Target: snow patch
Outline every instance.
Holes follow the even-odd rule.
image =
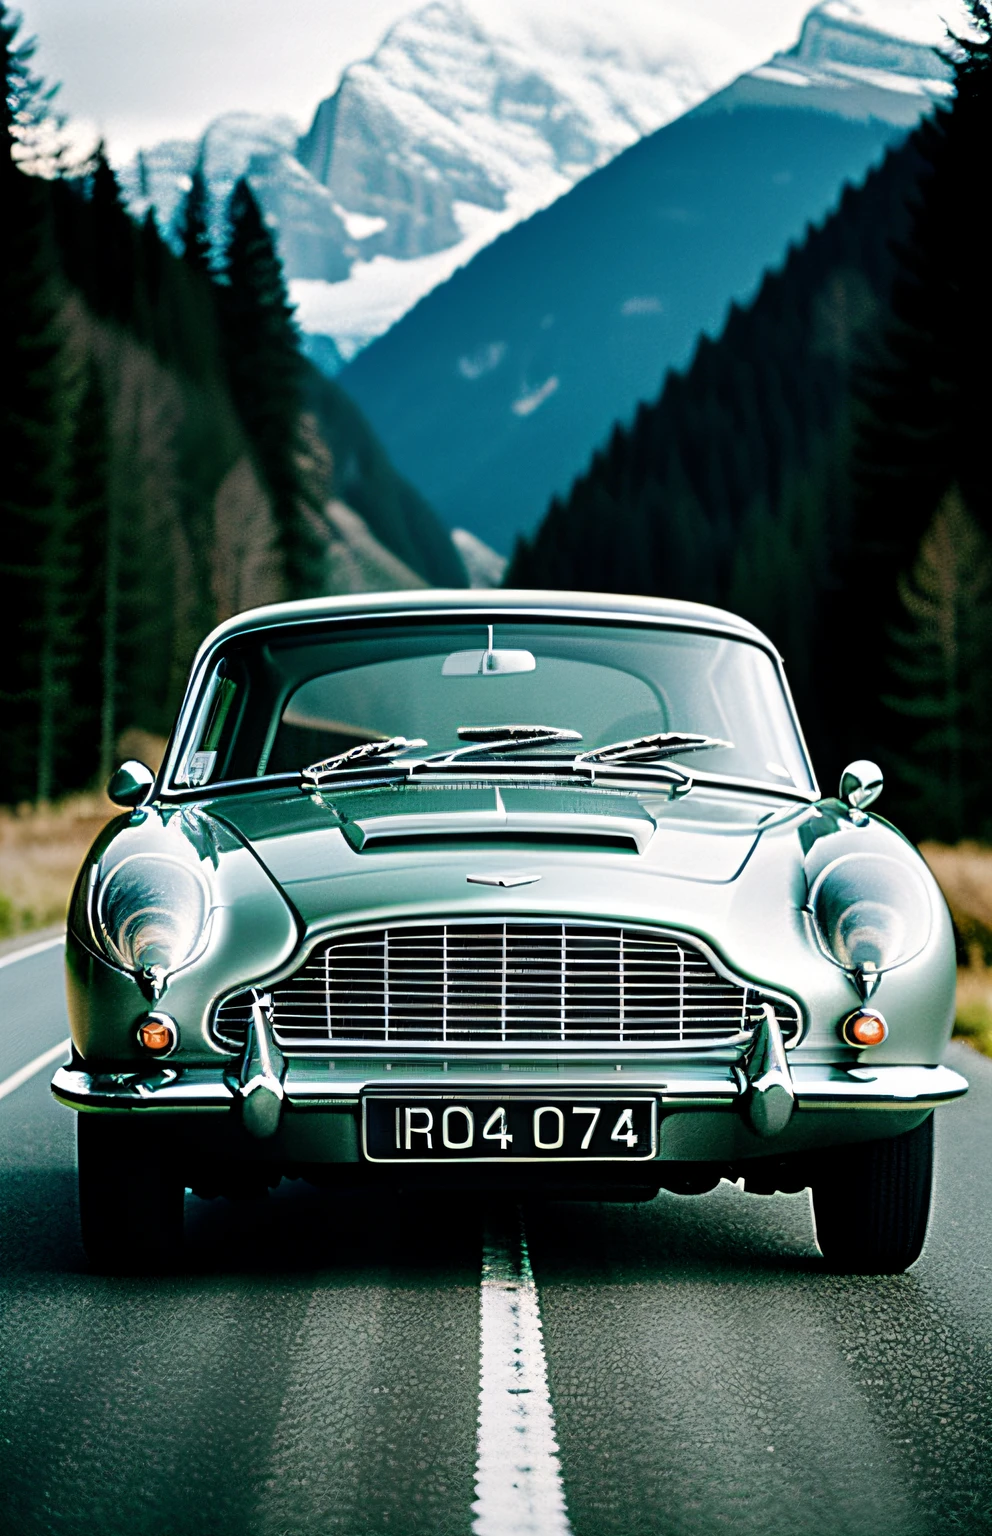
[[[387,227],[387,220],[380,216],[373,216],[355,212],[350,212],[335,204],[335,209],[342,221],[349,236],[354,239],[360,241],[380,232]]]
[[[558,390],[560,382],[558,376],[552,375],[538,388],[517,398],[511,405],[512,412],[520,417],[528,417],[538,410],[542,404]]]
[[[501,586],[509,562],[475,535],[463,528],[454,528],[451,533],[451,538],[462,560],[469,578],[470,586],[474,589],[491,589]]]
[[[456,246],[408,261],[381,255],[354,264],[348,281],[331,283],[319,280],[297,279],[289,283],[291,301],[296,306],[298,320],[304,330],[332,335],[346,360],[403,316],[422,297],[443,282],[482,248],[524,216],[515,203],[498,213],[460,202],[454,207],[465,236]]]
[[[662,313],[664,307],[660,299],[654,295],[646,295],[644,296],[633,296],[625,300],[621,306],[621,314],[625,317],[630,317],[646,315],[654,315]]]
[[[809,77],[795,70],[790,70],[780,66],[764,65],[752,72],[755,78],[767,80],[777,83],[799,88],[806,87],[811,83]]]
[[[507,348],[505,342],[497,341],[480,348],[471,354],[459,357],[457,365],[458,371],[466,380],[474,381],[497,368],[505,355]]]

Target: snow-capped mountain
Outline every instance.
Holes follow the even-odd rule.
[[[332,335],[348,358],[501,233],[550,202],[632,143],[702,102],[743,73],[754,101],[785,84],[827,110],[908,125],[946,88],[946,71],[932,51],[947,35],[935,0],[829,0],[809,16],[796,47],[762,64],[738,38],[672,3],[641,7],[573,0],[563,7],[541,0],[437,0],[396,24],[372,58],[347,70],[335,95],[321,104],[298,152],[303,163],[333,192],[337,205],[366,220],[349,278],[340,284],[294,281],[292,291],[305,330]]]
[[[496,12],[485,0],[436,0],[395,24],[371,58],[346,70],[337,91],[318,107],[311,129],[300,141],[299,158],[346,213],[360,250],[350,280],[331,291],[301,282],[293,286],[305,328],[331,333],[347,354],[392,323],[413,302],[502,231],[551,201],[638,138],[669,121],[732,77],[740,62],[730,41],[670,6],[647,14],[631,6],[572,5],[565,26],[547,4]]]
[[[503,231],[551,201],[624,148],[697,103],[754,62],[745,43],[694,14],[687,0],[649,7],[622,0],[435,0],[396,23],[370,58],[346,69],[335,92],[319,105],[308,131],[299,140],[290,120],[230,113],[214,121],[200,141],[169,141],[148,149],[120,173],[126,193],[137,211],[154,205],[162,228],[169,230],[200,153],[218,206],[218,235],[222,208],[237,176],[247,173],[279,238],[304,330],[334,337],[346,357],[389,326],[419,298]]]
[[[805,105],[864,120],[872,117],[910,127],[928,107],[950,93],[950,69],[937,50],[949,42],[944,25],[931,5],[875,0],[861,5],[850,0],[828,0],[809,13],[795,47],[778,54],[736,82],[733,89],[735,103],[781,103],[784,94],[799,93]]]
[[[201,154],[215,198],[217,235],[223,232],[223,206],[238,175],[247,173],[278,236],[303,330],[332,340],[347,359],[504,231],[551,202],[626,147],[714,95],[739,75],[735,91],[756,102],[787,89],[855,116],[910,123],[945,85],[931,47],[946,36],[936,0],[828,0],[810,15],[797,46],[762,65],[742,36],[703,18],[689,0],[643,5],[631,0],[433,0],[396,23],[370,58],[348,67],[301,137],[292,120],[232,112],[214,121],[200,140],[172,140],[148,149],[121,172],[124,189],[136,211],[154,205],[163,228],[169,231],[196,160]]]
[[[867,9],[844,0],[830,0],[809,14],[797,43],[627,149],[479,253],[348,363],[340,382],[369,417],[394,460],[451,527],[463,527],[506,555],[518,533],[531,531],[555,494],[563,494],[611,429],[659,391],[666,370],[684,368],[703,334],[717,334],[732,302],[747,303],[764,274],[834,206],[846,183],[856,183],[931,105],[949,93],[948,66],[916,30],[907,37],[867,24]],[[871,0],[871,18],[894,23],[913,15]],[[353,291],[359,272],[330,292]]]

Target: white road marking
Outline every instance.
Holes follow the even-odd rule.
[[[4,968],[65,943],[65,935],[59,936],[35,943],[22,949],[17,950],[0,958],[0,969]]]
[[[32,1060],[0,1083],[0,1101],[13,1092],[37,1073],[61,1058],[64,1059],[68,1054],[71,1043],[68,1038]]]
[[[538,1295],[530,1264],[522,1218],[487,1225],[484,1240],[480,1306],[480,1395],[473,1531],[476,1536],[571,1536],[560,1472],[553,1412],[549,1394]]]

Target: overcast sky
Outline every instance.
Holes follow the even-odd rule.
[[[127,159],[138,146],[173,136],[195,136],[217,113],[236,109],[288,114],[305,126],[319,100],[332,91],[344,66],[372,52],[387,27],[400,16],[418,8],[417,0],[14,0],[28,30],[39,37],[38,65],[48,79],[62,81],[61,106],[81,128],[105,135],[114,159]],[[811,0],[693,0],[696,12],[752,43],[755,62],[793,41]],[[666,0],[603,0],[604,14],[661,7]]]

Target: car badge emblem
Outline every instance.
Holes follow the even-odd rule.
[[[499,874],[474,874],[467,876],[467,883],[471,883],[506,888],[515,887],[538,882],[542,877],[539,873],[521,873],[515,874],[501,873]]]

